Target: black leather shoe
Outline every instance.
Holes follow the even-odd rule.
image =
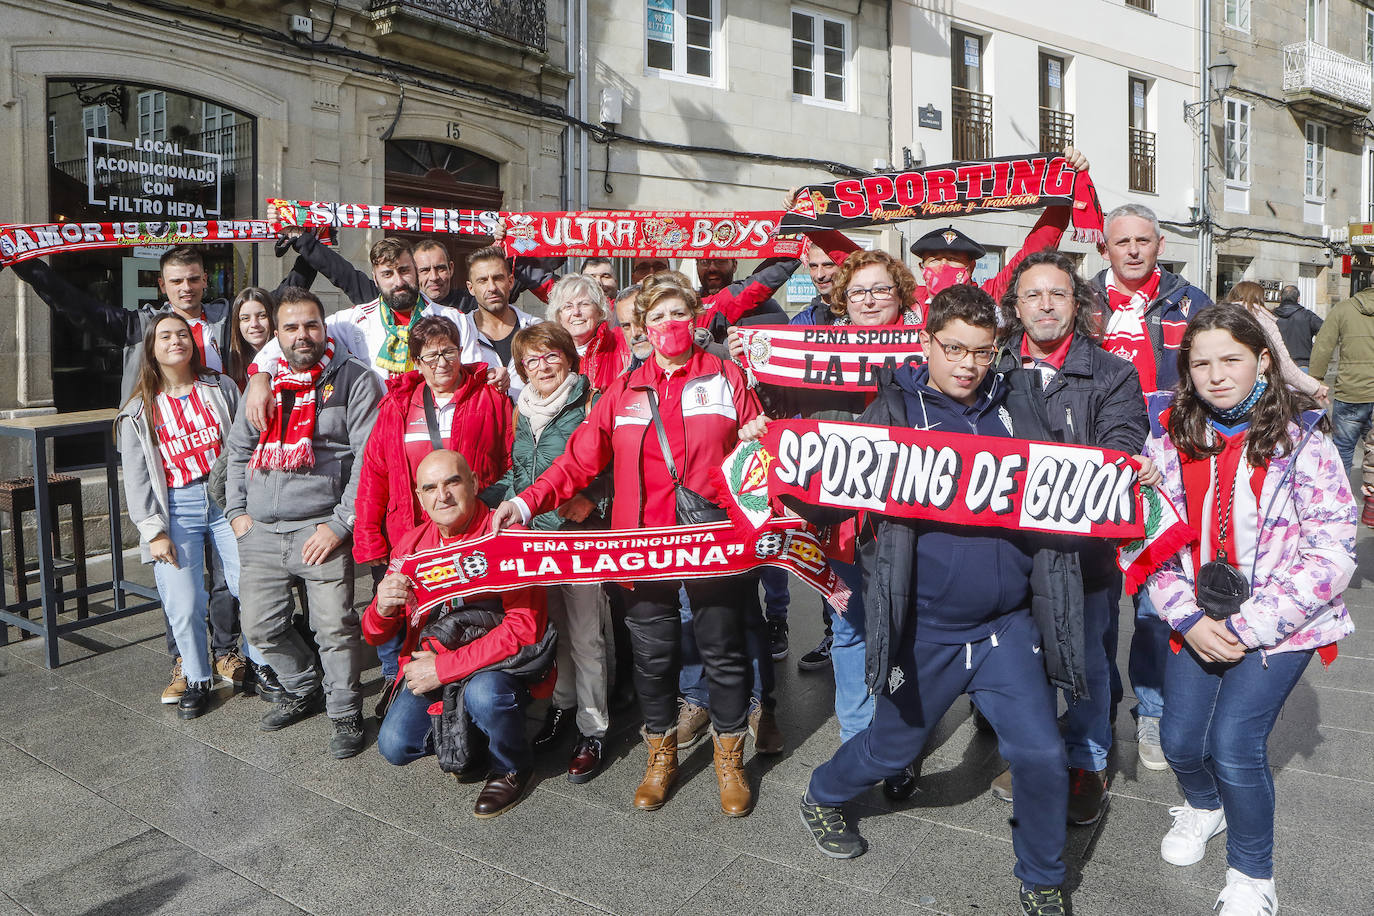
[[[531,779],[532,769],[490,777],[477,797],[474,807],[474,816],[484,819],[496,817],[513,807],[519,802]]]
[[[205,712],[213,684],[211,680],[199,682],[187,681],[187,688],[178,701],[177,706],[177,714],[178,718],[187,720],[197,718]]]
[[[574,748],[568,768],[568,782],[575,784],[583,784],[594,778],[600,771],[604,765],[603,750],[603,739],[599,737],[582,735]]]
[[[336,759],[346,759],[356,756],[364,748],[365,736],[361,714],[355,714],[332,720],[333,730],[329,748],[331,755]]]
[[[269,665],[264,664],[260,665],[249,661],[253,674],[252,678],[253,688],[259,697],[265,701],[274,703],[279,702],[287,693],[280,683],[274,671]]]
[[[305,694],[299,696],[284,692],[282,699],[273,705],[272,709],[261,718],[259,727],[264,731],[275,731],[307,718],[323,710],[324,706],[324,695],[322,689],[316,688]]]
[[[574,725],[575,709],[571,707],[565,708],[550,705],[544,724],[532,740],[532,747],[535,752],[543,752],[555,745]]]
[[[904,801],[910,799],[917,791],[920,769],[919,761],[909,765],[898,774],[885,778],[883,785],[883,793],[890,801]]]

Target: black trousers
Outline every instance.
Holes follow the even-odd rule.
[[[211,650],[216,657],[238,649],[241,633],[239,603],[228,590],[221,561],[216,551],[206,546],[206,568],[210,573],[211,581],[208,602],[208,612]],[[180,654],[164,614],[168,654],[174,658]]]
[[[635,681],[647,731],[660,734],[676,727],[678,712],[677,702],[681,661],[681,623],[678,588],[684,584],[693,614],[693,630],[702,659],[709,688],[711,722],[719,732],[735,732],[744,729],[748,712],[753,674],[747,650],[745,618],[745,588],[740,577],[681,582],[642,582],[626,592],[628,626],[633,644]]]

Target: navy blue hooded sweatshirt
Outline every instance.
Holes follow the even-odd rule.
[[[1006,614],[1030,607],[1032,557],[1023,535],[989,528],[920,522],[912,574],[916,599],[916,640],[941,644],[960,644],[979,641],[1001,632],[1007,623]],[[967,406],[930,387],[928,366],[899,368],[893,379],[905,396],[907,417],[913,428],[1003,437],[1012,436],[1010,414],[1004,409],[1007,386],[1001,376],[990,371],[978,390],[978,399]]]

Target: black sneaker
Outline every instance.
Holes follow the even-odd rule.
[[[347,759],[357,755],[364,748],[365,736],[361,714],[356,713],[351,715],[331,720],[333,724],[333,733],[330,743],[330,753],[336,759]]]
[[[899,773],[884,779],[883,786],[883,793],[890,801],[905,801],[911,798],[917,790],[920,772],[920,760],[910,764]]]
[[[1042,887],[1022,888],[1019,897],[1022,913],[1026,916],[1072,916],[1067,899],[1060,887]]]
[[[832,636],[826,634],[815,648],[803,655],[798,661],[798,670],[807,671],[819,670],[830,666],[832,662],[831,655],[833,640]]]
[[[197,718],[205,712],[213,685],[212,680],[197,682],[188,680],[186,689],[177,702],[177,714],[178,718],[187,720]]]
[[[320,688],[315,688],[307,693],[299,696],[284,692],[282,698],[260,719],[260,728],[264,731],[273,731],[281,729],[320,712],[324,707],[324,694]]]
[[[280,683],[273,669],[269,665],[250,662],[252,673],[251,682],[252,688],[262,700],[273,703],[280,702],[287,692]]]
[[[769,635],[771,656],[774,661],[779,661],[785,659],[789,653],[788,632],[788,625],[786,619],[778,617],[766,617]]]
[[[552,747],[566,734],[571,730],[574,724],[576,709],[572,707],[565,708],[551,705],[547,713],[544,724],[532,740],[531,745],[535,752],[542,752]]]
[[[857,831],[847,823],[842,808],[813,804],[804,796],[800,808],[801,822],[811,831],[815,844],[822,853],[832,858],[845,859],[859,857],[867,851],[867,843]]]

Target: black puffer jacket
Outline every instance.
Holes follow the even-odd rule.
[[[1051,441],[1113,449],[1132,455],[1140,455],[1150,430],[1139,374],[1131,363],[1104,350],[1090,338],[1075,334],[1062,368],[1044,387]],[[1089,588],[1103,583],[1110,578],[1115,567],[1114,546],[1100,539],[1082,539],[1083,576]],[[998,366],[1000,371],[1018,367],[1024,334],[1018,333],[1009,339]]]
[[[897,643],[912,632],[909,619],[916,602],[912,564],[921,522],[870,514],[859,550],[864,579],[866,659],[866,683],[871,694],[886,690]],[[1083,618],[1083,583],[1074,539],[1034,535],[1031,580],[1031,613],[1042,634],[1042,652],[1050,682],[1079,696],[1086,696],[1085,642]],[[1052,441],[1037,372],[1015,369],[1004,374],[1008,390],[1004,400],[1016,438]],[[892,370],[879,369],[877,399],[860,418],[862,423],[910,428],[903,391],[894,380]]]
[[[474,726],[464,707],[463,696],[466,684],[472,676],[483,671],[503,671],[531,685],[542,681],[553,667],[556,653],[557,631],[550,622],[538,643],[522,647],[517,653],[442,688],[442,713],[431,715],[433,742],[440,767],[444,772],[459,773],[470,765]],[[420,634],[418,644],[432,651],[439,651],[425,642],[430,640],[451,651],[481,638],[501,624],[504,614],[497,602],[495,606],[470,604],[453,610],[427,625]]]

